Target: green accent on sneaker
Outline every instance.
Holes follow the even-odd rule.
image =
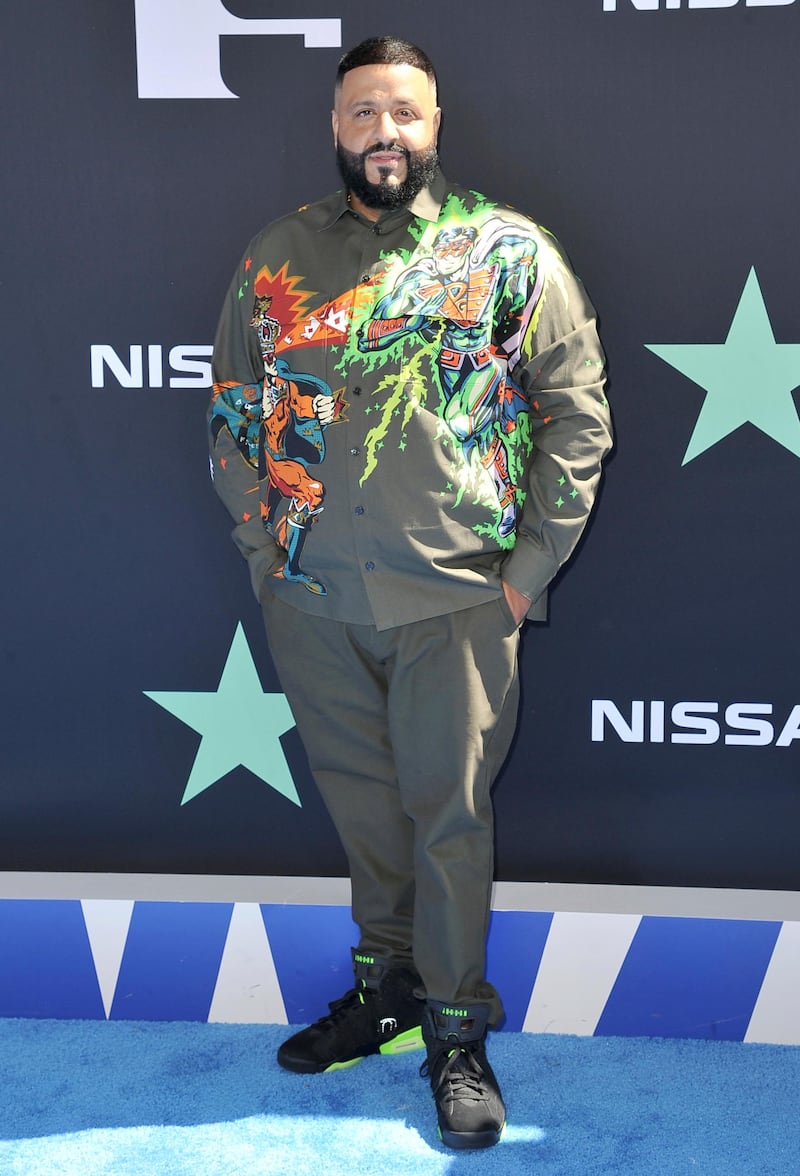
[[[374,965],[375,961],[374,957],[355,953],[353,959],[357,963],[368,965]]]
[[[333,1063],[322,1072],[329,1073],[336,1071],[349,1069],[355,1066],[365,1059],[360,1056],[346,1061]]]
[[[424,1040],[422,1034],[421,1026],[417,1026],[398,1035],[380,1046],[379,1053],[383,1055],[398,1055],[424,1048]]]
[[[469,1013],[468,1010],[452,1008],[450,1007],[442,1007],[441,1014],[443,1016],[455,1017],[465,1019],[469,1017]]]

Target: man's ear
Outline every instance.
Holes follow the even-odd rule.
[[[335,108],[331,113],[331,118],[333,138],[335,147],[338,147],[338,116]]]

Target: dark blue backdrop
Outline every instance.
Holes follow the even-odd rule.
[[[800,5],[730,4],[705,9],[583,0],[486,5],[465,0],[456,19],[418,0],[403,4],[312,1],[302,9],[308,20],[340,20],[343,45],[388,30],[420,41],[438,66],[445,117],[441,151],[447,176],[519,206],[563,239],[600,312],[618,440],[595,517],[576,559],[555,587],[548,626],[528,626],[523,645],[523,708],[517,742],[497,789],[499,878],[798,889],[800,698],[795,667],[800,466],[797,194],[800,189],[797,63]],[[226,536],[230,525],[207,480],[203,418],[208,391],[200,374],[230,274],[248,238],[266,221],[336,186],[328,117],[338,47],[305,45],[301,36],[242,35],[242,20],[289,17],[294,6],[259,0],[228,0],[238,24],[220,38],[221,79],[238,97],[138,97],[136,18],[140,83],[163,49],[166,79],[225,14],[220,0],[43,0],[3,11],[6,260],[3,270],[5,437],[2,531],[4,684],[0,867],[7,869],[336,875],[346,866],[292,730],[282,740],[300,805],[241,765],[181,805],[201,736],[144,692],[215,692],[239,621],[266,691],[278,691],[243,565]],[[704,401],[720,438],[682,465]],[[727,339],[752,269],[756,285]]]

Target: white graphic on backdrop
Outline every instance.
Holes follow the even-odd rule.
[[[239,97],[224,84],[220,67],[220,36],[302,36],[306,48],[341,47],[341,19],[257,19],[237,17],[228,11],[220,0],[135,0],[136,42],[139,98],[171,99],[234,98]]]
[[[179,344],[170,348],[166,355],[160,344],[132,344],[120,353],[111,344],[92,344],[90,350],[91,387],[104,389],[108,375],[122,388],[163,388],[166,381],[171,388],[210,388],[212,383],[211,362],[213,348],[212,344]]]
[[[796,0],[618,0],[603,0],[603,11],[614,12],[619,8],[631,8],[637,11],[649,11],[687,9],[724,9],[738,6],[745,7],[775,7],[793,5]]]
[[[794,706],[786,718],[779,714],[777,723],[772,721],[775,709],[772,703],[733,702],[726,706],[714,701],[677,701],[668,710],[663,700],[631,700],[628,709],[618,707],[611,699],[594,699],[591,710],[591,738],[593,742],[604,742],[609,729],[624,743],[716,744],[721,740],[728,746],[767,746],[788,747],[800,739],[800,704]]]

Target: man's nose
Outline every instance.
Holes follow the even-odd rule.
[[[388,111],[384,111],[380,116],[379,123],[379,128],[382,139],[387,142],[391,142],[399,139],[397,126],[392,116]]]

